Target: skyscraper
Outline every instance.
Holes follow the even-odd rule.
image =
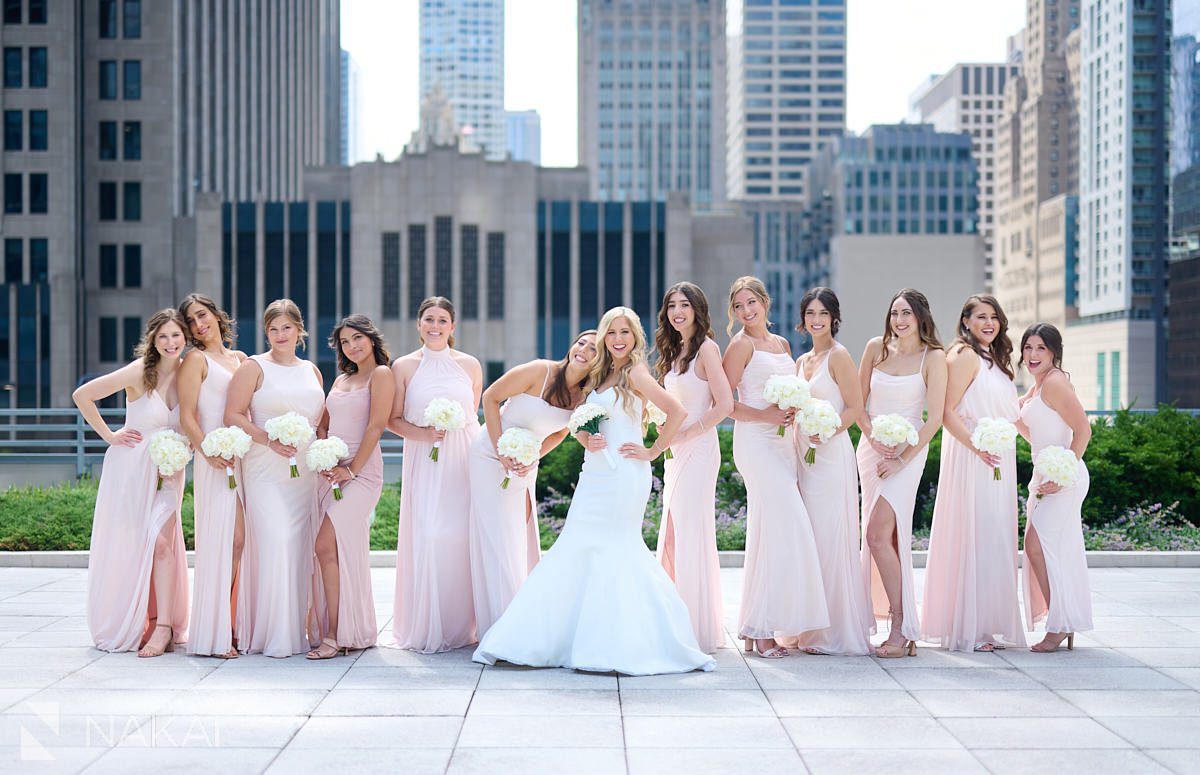
[[[340,133],[339,160],[344,166],[358,161],[362,152],[361,127],[361,97],[360,70],[357,63],[348,51],[343,49],[340,53]]]
[[[1170,163],[1172,177],[1194,165],[1200,164],[1200,43],[1193,34],[1176,36],[1173,41],[1172,52],[1171,111],[1172,115]]]
[[[466,135],[492,159],[503,159],[506,155],[504,105],[504,0],[420,0],[420,32],[419,95],[422,99],[437,82],[450,102],[462,133]]]
[[[591,197],[604,200],[664,199],[669,192],[686,193],[693,205],[705,206],[725,200],[725,0],[674,0],[670,2],[578,0],[579,162],[591,172]]]
[[[541,165],[541,123],[539,113],[535,110],[509,111],[505,113],[506,129],[506,145],[508,153],[513,160],[530,162],[536,165]]]
[[[728,136],[726,142],[727,193],[730,199],[805,199],[807,166],[825,144],[843,135],[846,127],[846,0],[823,0],[819,3],[798,3],[793,0],[730,0],[728,39]]]

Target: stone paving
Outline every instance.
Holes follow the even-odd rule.
[[[225,662],[174,654],[143,661],[130,654],[105,654],[91,648],[84,618],[86,571],[72,569],[0,568],[0,772],[132,772],[155,771],[456,773],[637,773],[906,771],[935,772],[1200,772],[1200,569],[1093,569],[1092,574],[1097,631],[1076,640],[1076,651],[1044,655],[1016,649],[989,654],[951,654],[926,647],[915,659],[885,660],[798,655],[774,662],[745,656],[729,640],[713,673],[636,678],[473,665],[469,649],[429,656],[382,648],[319,663],[250,657]],[[394,571],[373,570],[380,626],[388,627]],[[743,571],[726,568],[723,578],[730,628],[734,619]]]

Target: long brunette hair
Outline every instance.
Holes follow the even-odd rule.
[[[1064,353],[1062,336],[1059,330],[1052,323],[1038,322],[1028,327],[1023,334],[1020,343],[1021,355],[1017,365],[1024,366],[1024,347],[1031,336],[1039,336],[1052,354],[1052,366],[1062,371],[1063,353]]]
[[[1013,346],[1008,334],[1008,319],[995,297],[989,294],[974,294],[967,299],[960,314],[956,343],[960,343],[972,349],[979,357],[1000,368],[1011,380],[1015,377],[1011,359]],[[976,307],[981,304],[989,305],[996,313],[999,320],[999,330],[989,347],[985,348],[973,335],[966,323]]]
[[[456,315],[454,307],[451,301],[447,298],[440,296],[435,296],[424,299],[418,309],[417,316],[418,324],[425,311],[431,308],[436,308],[444,310],[449,314],[452,324],[456,322]],[[450,334],[447,339],[447,343],[450,348],[454,348],[455,340],[454,335]]]
[[[348,375],[358,373],[358,365],[345,354],[340,344],[340,337],[343,329],[348,328],[363,334],[369,338],[372,343],[374,360],[377,365],[387,366],[390,362],[390,356],[386,342],[371,319],[365,315],[359,314],[352,314],[342,319],[333,330],[328,341],[330,348],[334,350],[337,356],[338,367],[340,371]]]
[[[664,295],[658,316],[658,327],[655,333],[655,347],[658,353],[655,370],[660,383],[679,361],[681,374],[686,373],[707,338],[715,338],[711,325],[708,301],[702,289],[690,282],[684,281],[671,286]],[[668,306],[672,296],[677,293],[683,294],[694,311],[693,331],[689,341],[685,343],[680,333],[676,331],[669,319]]]
[[[218,306],[214,299],[204,293],[194,292],[184,297],[177,308],[180,315],[186,322],[189,308],[194,304],[199,304],[208,309],[217,322],[221,341],[227,347],[232,347],[234,342],[234,322],[227,313]],[[189,344],[197,349],[204,350],[204,344],[198,340],[194,339],[189,326],[185,326],[184,332]]]
[[[938,336],[928,300],[924,294],[914,289],[904,288],[897,292],[889,302],[885,319],[881,355],[875,365],[877,366],[885,361],[889,355],[888,343],[895,338],[890,322],[891,307],[897,299],[902,298],[911,306],[918,323],[918,336],[924,346],[930,349],[942,350],[944,348]]]
[[[176,308],[165,308],[155,313],[148,321],[142,337],[134,352],[135,357],[141,360],[143,367],[143,374],[142,381],[146,392],[156,389],[158,376],[157,369],[162,359],[161,355],[155,345],[155,339],[162,327],[168,323],[176,323],[180,328],[186,342],[188,337],[186,322]]]
[[[571,355],[571,351],[583,336],[598,334],[595,329],[588,329],[578,333],[572,341],[572,344],[565,356],[553,367],[548,388],[545,395],[540,397],[552,406],[563,409],[572,409],[571,392],[572,388],[583,389],[590,375],[590,371],[575,385],[568,384],[566,374]]]

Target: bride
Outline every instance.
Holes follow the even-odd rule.
[[[564,528],[558,540],[537,565],[499,620],[487,632],[472,658],[489,665],[501,660],[514,664],[643,675],[714,669],[715,661],[699,649],[686,608],[671,581],[642,541],[641,528],[651,485],[650,461],[665,449],[687,414],[681,404],[654,380],[645,363],[645,335],[635,311],[617,306],[603,315],[596,338],[603,343],[585,384],[586,401],[609,410],[598,434],[577,433],[587,451]],[[664,410],[668,418],[654,447],[643,445],[644,404],[648,399]]]

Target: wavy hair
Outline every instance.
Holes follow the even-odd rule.
[[[997,365],[1011,380],[1016,376],[1012,364],[1012,342],[1008,335],[1008,319],[995,297],[989,294],[975,294],[966,299],[959,318],[956,342],[971,348],[978,356],[993,365]],[[966,322],[980,304],[990,305],[996,313],[1000,324],[998,333],[989,347],[985,348],[972,334]]]
[[[1017,365],[1023,366],[1025,362],[1024,355],[1024,347],[1030,337],[1037,336],[1041,338],[1046,346],[1052,353],[1052,366],[1061,371],[1064,351],[1061,332],[1052,324],[1044,322],[1038,322],[1028,327],[1023,334],[1020,343],[1021,355]]]
[[[209,295],[197,292],[193,292],[184,297],[180,302],[177,308],[180,316],[187,322],[188,310],[193,304],[199,304],[208,309],[218,323],[220,338],[225,347],[232,347],[234,343],[234,334],[235,322]],[[185,327],[184,332],[189,344],[196,349],[204,350],[204,344],[193,337],[190,328],[190,324]]]
[[[417,318],[418,324],[425,311],[431,308],[436,308],[444,310],[449,314],[452,323],[456,323],[456,316],[455,309],[452,303],[448,298],[440,296],[435,296],[424,299],[417,310]],[[454,348],[455,340],[454,335],[450,334],[447,340],[450,348]]]
[[[904,298],[913,310],[918,322],[918,336],[923,345],[931,349],[943,350],[944,348],[938,336],[929,303],[925,295],[919,291],[911,288],[903,288],[895,294],[889,302],[884,324],[881,353],[879,360],[875,362],[876,366],[883,363],[889,355],[888,345],[895,337],[890,322],[891,307],[897,299]]]
[[[368,316],[360,314],[352,314],[342,319],[333,330],[328,340],[329,347],[334,350],[337,356],[338,369],[343,373],[349,375],[358,373],[358,365],[345,355],[340,344],[341,333],[344,329],[349,328],[363,334],[369,338],[373,347],[373,355],[376,365],[388,366],[390,362],[390,355],[384,338]]]
[[[597,333],[598,347],[598,357],[590,369],[584,390],[585,395],[594,391],[610,374],[614,366],[613,358],[604,342],[607,334],[616,320],[623,317],[627,320],[635,340],[625,364],[620,367],[615,388],[625,410],[632,415],[636,397],[629,385],[629,373],[635,365],[646,361],[646,337],[638,315],[629,307],[614,307],[606,312],[600,320]]]
[[[749,290],[758,298],[765,308],[765,315],[767,315],[766,326],[769,331],[773,324],[769,319],[771,300],[764,284],[759,278],[752,276],[742,276],[735,280],[730,289],[727,312],[728,322],[726,330],[727,334],[731,336],[737,320],[734,310],[734,297],[743,290]]]
[[[266,332],[272,321],[279,317],[284,316],[296,324],[299,330],[299,335],[297,343],[300,348],[305,349],[308,335],[299,306],[289,298],[283,298],[272,301],[265,309],[262,318],[263,331]]]
[[[154,341],[162,327],[169,323],[176,323],[187,340],[187,327],[183,316],[174,308],[165,308],[155,313],[149,319],[141,339],[134,351],[135,357],[141,360],[143,367],[143,384],[147,392],[156,389],[158,376],[157,369],[161,361],[162,357],[155,346]]]
[[[819,286],[810,289],[804,294],[800,302],[800,320],[794,329],[801,333],[807,333],[804,323],[805,312],[813,301],[818,301],[830,312],[831,322],[831,335],[836,338],[842,318],[840,308],[840,302],[834,291],[827,287]]]
[[[715,338],[711,325],[708,300],[702,289],[690,282],[684,281],[671,286],[665,293],[658,315],[658,325],[655,335],[655,348],[658,354],[655,370],[660,383],[674,367],[677,361],[681,361],[680,375],[686,373],[707,338]],[[668,308],[672,295],[682,293],[694,311],[693,331],[689,340],[685,343],[682,336],[670,322]]]
[[[568,384],[566,374],[571,355],[571,351],[581,338],[588,335],[597,335],[596,329],[588,329],[578,333],[572,341],[572,345],[564,357],[553,367],[553,371],[546,394],[540,397],[552,406],[562,409],[571,409],[571,388],[577,388],[583,389],[590,375],[590,371],[575,385]]]

